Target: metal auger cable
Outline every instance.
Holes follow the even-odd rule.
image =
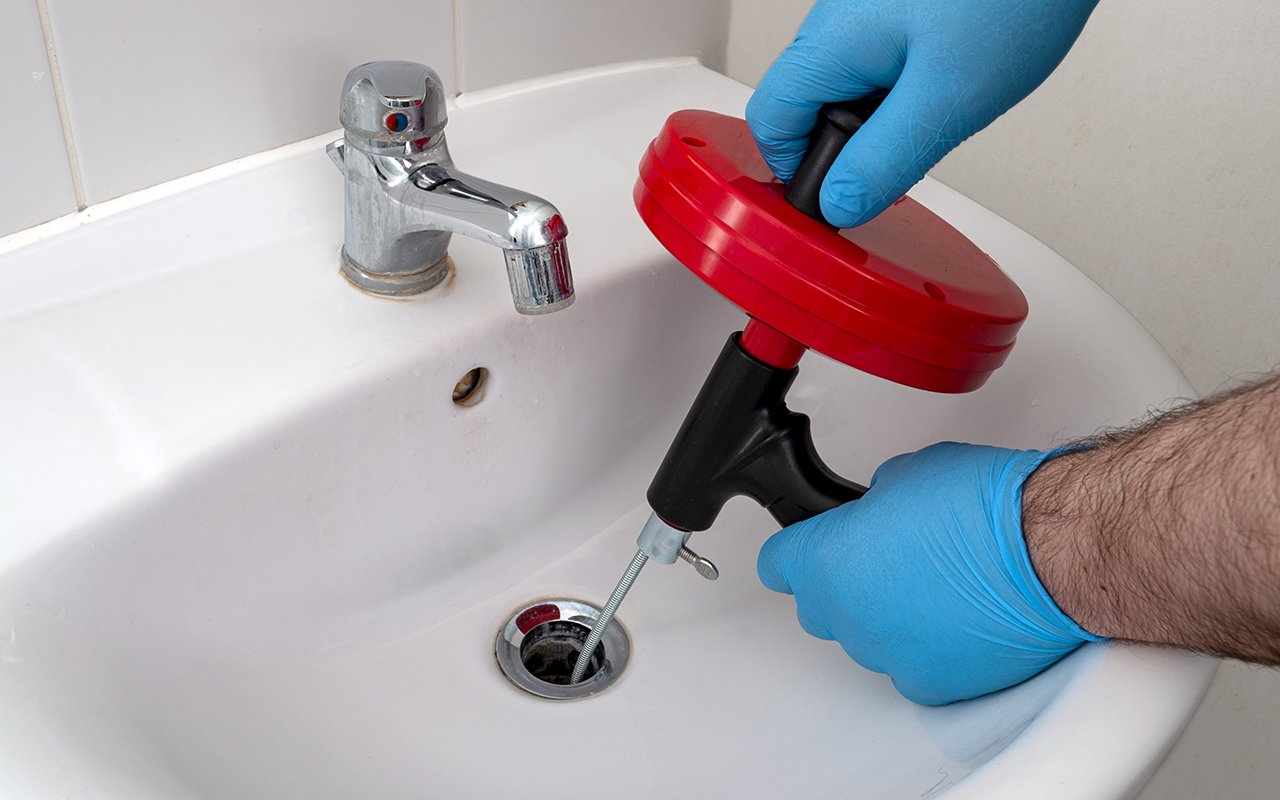
[[[582,681],[592,657],[604,633],[641,570],[649,558],[645,552],[638,550],[594,624],[576,660],[571,677],[570,684],[576,684]]]

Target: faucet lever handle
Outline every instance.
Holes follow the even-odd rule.
[[[405,154],[420,152],[444,129],[447,119],[443,84],[437,73],[425,65],[404,61],[374,61],[356,67],[349,72],[343,84],[340,106],[340,120],[349,141],[362,149],[382,153],[395,152]]]

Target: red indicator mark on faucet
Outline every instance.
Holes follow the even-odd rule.
[[[389,132],[396,133],[404,131],[408,126],[409,120],[406,114],[399,112],[394,112],[387,114],[384,120],[384,125]]]
[[[553,621],[560,619],[560,610],[557,605],[548,603],[530,607],[520,614],[515,620],[517,627],[523,635],[533,628],[546,622]]]

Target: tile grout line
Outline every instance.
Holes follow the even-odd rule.
[[[0,237],[0,256],[84,225],[103,219],[228,178],[303,155],[322,153],[326,145],[342,135],[344,131],[340,128],[310,138],[246,156],[87,206],[79,211]]]
[[[55,43],[46,0],[35,0],[37,8],[59,116],[64,144],[71,177],[77,210],[84,211],[87,207],[86,195],[73,135]]]
[[[82,207],[77,211],[0,237],[0,256],[76,228],[167,197],[291,158],[323,151],[326,145],[344,133],[339,128],[320,135],[222,163],[114,198]],[[474,107],[513,96],[590,79],[632,73],[645,70],[679,68],[698,65],[697,58],[685,56],[642,60],[595,66],[521,80],[446,98],[447,107],[451,113],[465,107]]]
[[[462,92],[461,23],[461,0],[453,0],[453,61],[454,69],[455,97]]]

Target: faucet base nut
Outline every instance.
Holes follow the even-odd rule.
[[[407,272],[383,273],[375,273],[367,271],[350,259],[343,247],[341,258],[341,273],[346,280],[355,287],[367,293],[380,296],[401,297],[422,293],[436,287],[447,279],[454,271],[454,266],[447,253],[421,269]]]

